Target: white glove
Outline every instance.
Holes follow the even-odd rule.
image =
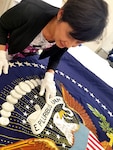
[[[8,61],[6,56],[7,52],[3,50],[0,50],[0,76],[2,74],[2,70],[4,74],[8,74],[8,67],[9,69]]]
[[[41,96],[43,96],[45,92],[45,98],[47,102],[50,98],[54,98],[56,95],[56,88],[54,80],[54,74],[49,72],[46,72],[45,75],[44,79],[41,80],[41,88],[39,94]]]

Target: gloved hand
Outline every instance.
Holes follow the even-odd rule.
[[[0,50],[0,76],[2,74],[2,70],[4,74],[8,74],[8,67],[9,69],[8,61],[6,56],[7,52],[3,50]]]
[[[46,72],[45,75],[44,79],[41,80],[41,88],[39,94],[41,96],[43,96],[45,92],[45,98],[47,102],[50,98],[54,98],[56,95],[56,88],[54,80],[54,74],[50,72]]]

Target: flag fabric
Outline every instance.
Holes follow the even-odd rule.
[[[100,145],[104,140],[108,145],[112,138],[108,135],[112,135],[113,127],[113,112],[112,108],[113,104],[113,89],[94,74],[90,71],[67,52],[66,52],[62,58],[58,67],[55,73],[55,78],[57,90],[57,93],[61,98],[54,99],[55,105],[53,105],[53,102],[49,105],[45,103],[44,97],[39,97],[38,92],[40,87],[36,85],[37,79],[41,79],[44,75],[48,62],[48,58],[42,60],[38,60],[39,56],[37,55],[19,59],[11,61],[9,64],[10,67],[8,75],[2,75],[0,79],[0,109],[1,110],[0,122],[3,121],[4,110],[4,106],[11,106],[10,110],[11,114],[9,112],[6,120],[5,125],[6,126],[0,125],[0,145],[2,146],[33,138],[44,139],[49,137],[51,142],[55,141],[55,146],[62,150],[101,150],[105,149]],[[40,115],[36,115],[41,117],[35,118],[43,127],[43,131],[34,120],[36,127],[34,130],[31,117],[27,120],[28,116],[32,115],[35,116],[35,114],[41,112]],[[61,84],[63,84],[68,94],[62,98],[62,93]],[[11,96],[15,97],[13,103],[15,102],[15,104],[11,105],[10,98]],[[23,91],[17,90],[20,86]],[[61,127],[63,122],[64,124],[66,128]],[[63,129],[68,129],[69,132],[67,132]],[[70,133],[71,136],[68,136],[67,133]],[[15,91],[18,91],[16,95],[15,96]],[[19,95],[17,94],[18,92],[22,94]],[[33,134],[38,132],[38,135]],[[48,119],[45,121],[41,119]],[[42,115],[46,112],[45,116]],[[67,113],[69,116],[66,118]],[[80,128],[78,130],[78,124]],[[58,122],[62,122],[61,124]],[[110,146],[112,147],[112,143]],[[67,119],[72,118],[69,120]],[[3,124],[4,122],[0,123]]]

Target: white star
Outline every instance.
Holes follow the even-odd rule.
[[[41,69],[45,69],[46,67],[45,66],[41,64],[40,67]]]
[[[29,115],[25,112],[23,113],[25,117],[26,116]]]
[[[60,139],[60,137],[57,133],[57,139]]]
[[[16,67],[16,65],[14,65],[14,63],[9,62],[9,66],[12,67]]]
[[[20,68],[20,66],[24,66],[21,62],[18,61],[14,63],[17,64]]]
[[[66,147],[65,143],[62,143],[62,147],[66,148],[64,147]]]
[[[27,66],[31,66],[31,64],[27,62],[25,62],[23,63]]]
[[[105,109],[106,110],[107,110],[106,106],[102,104],[101,107]]]
[[[26,105],[26,108],[29,109],[29,105]]]
[[[53,127],[51,124],[50,126],[51,130]]]
[[[92,93],[89,94],[91,95],[89,96],[94,97],[94,94]]]
[[[59,72],[60,75],[63,76],[64,76],[64,73],[63,72]]]
[[[96,98],[97,99],[95,99],[97,103],[100,103],[100,100]]]
[[[23,122],[21,123],[26,124],[26,120],[25,119],[21,121]]]
[[[66,77],[66,78],[70,80],[70,78],[67,74]]]
[[[108,111],[108,114],[111,116],[109,117],[113,117],[113,116],[112,112]]]
[[[33,66],[38,68],[39,67],[38,64],[34,63],[32,63]]]
[[[58,70],[54,70],[56,71],[54,72],[58,74]]]
[[[77,82],[73,79],[72,78],[72,83],[76,83]]]
[[[82,86],[79,82],[78,85],[78,87],[82,88]]]
[[[37,99],[39,97],[36,95],[34,95],[34,98]]]
[[[30,100],[30,103],[33,104],[33,100]]]
[[[46,134],[49,135],[51,133],[48,131],[46,131]]]
[[[85,86],[84,89],[84,91],[88,92],[88,90]]]

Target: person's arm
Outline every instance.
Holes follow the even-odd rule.
[[[5,45],[7,42],[7,40],[10,32],[11,34],[13,30],[17,28],[23,24],[24,24],[25,21],[24,16],[25,18],[23,11],[21,10],[24,10],[23,5],[18,4],[18,5],[15,6],[11,8],[5,12],[4,13],[0,18],[0,45]]]
[[[23,15],[21,15],[21,12],[23,12],[19,9],[20,5],[15,5],[17,6],[13,7],[5,12],[0,18],[0,74],[1,76],[2,72],[5,74],[9,73],[8,72],[8,61],[6,55],[7,55],[6,46],[9,34],[10,33],[16,28],[18,28],[22,23],[23,25],[23,20],[25,19],[22,19]]]
[[[0,75],[1,75],[3,71],[4,74],[8,74],[8,69],[9,67],[7,58],[6,54],[7,56],[6,47],[8,34],[9,32],[8,27],[9,23],[7,26],[7,19],[5,19],[6,15],[5,13],[1,16],[0,21]]]
[[[57,50],[52,52],[55,52],[53,53],[52,53],[49,59],[49,64],[48,62],[47,70],[44,77],[41,81],[41,86],[39,94],[41,96],[43,96],[45,92],[45,97],[45,98],[47,102],[50,98],[54,98],[56,95],[56,88],[54,78],[54,74],[59,62],[61,58],[61,57],[67,49],[68,48],[64,49],[61,49],[56,46],[53,47]]]

